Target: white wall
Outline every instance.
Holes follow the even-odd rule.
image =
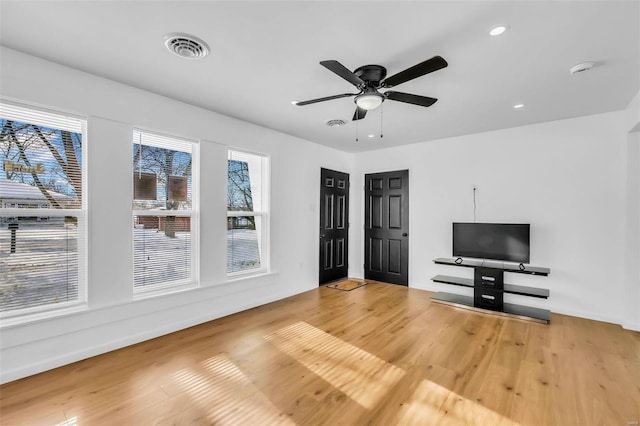
[[[626,328],[640,331],[640,90],[626,109],[626,128],[629,132],[627,136],[627,178],[626,187],[627,207],[626,226],[627,230],[626,237],[625,300],[625,314],[623,326]]]
[[[628,134],[627,153],[627,205],[625,245],[626,252],[625,285],[625,314],[623,327],[640,331],[640,128],[638,132]]]
[[[627,107],[625,111],[626,118],[625,125],[625,129],[630,133],[636,132],[640,132],[640,91],[639,90]]]
[[[369,152],[356,156],[353,188],[362,188],[362,174],[403,169],[410,169],[410,286],[423,289],[470,294],[470,289],[431,282],[430,278],[438,274],[472,277],[472,270],[433,264],[433,258],[451,256],[451,222],[456,221],[473,221],[472,184],[477,184],[477,222],[531,222],[531,264],[551,268],[549,277],[507,274],[508,283],[550,288],[550,298],[546,300],[506,294],[505,301],[546,308],[554,312],[624,324],[624,304],[626,148],[625,112],[617,112],[415,144],[394,149]],[[362,249],[351,262],[358,265],[362,276]],[[364,207],[361,195],[357,212],[363,217]],[[360,227],[356,240],[363,240]]]
[[[7,49],[1,48],[0,94],[4,97],[77,113],[88,116],[89,242],[89,307],[85,311],[21,325],[3,325],[1,331],[0,366],[2,383],[259,305],[317,287],[320,167],[349,172],[352,167],[352,155],[182,103]],[[201,140],[200,288],[142,300],[132,300],[131,135],[134,127]],[[226,276],[226,155],[228,146],[268,154],[271,159],[271,274],[229,282]]]

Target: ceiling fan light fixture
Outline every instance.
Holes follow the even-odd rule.
[[[382,104],[384,98],[381,94],[377,93],[367,93],[358,96],[355,98],[355,102],[359,108],[367,110],[372,110],[376,108]]]

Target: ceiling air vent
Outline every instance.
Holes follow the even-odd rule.
[[[340,119],[332,119],[327,121],[326,120],[326,125],[330,127],[336,127],[345,125],[346,123],[344,120]]]
[[[190,59],[198,59],[203,58],[208,55],[209,49],[207,45],[203,40],[191,35],[183,33],[173,33],[165,35],[164,39],[164,44],[171,52],[183,58]]]

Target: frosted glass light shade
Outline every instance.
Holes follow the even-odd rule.
[[[367,110],[371,110],[376,108],[382,104],[383,98],[380,94],[364,94],[356,97],[355,101],[358,107]]]

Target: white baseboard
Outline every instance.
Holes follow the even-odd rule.
[[[640,332],[640,323],[624,322],[623,321],[622,327],[627,330],[633,331]]]

